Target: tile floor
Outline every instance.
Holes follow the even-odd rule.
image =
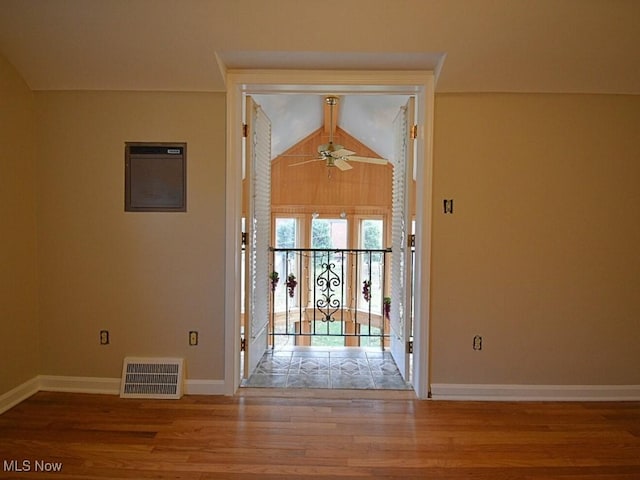
[[[253,374],[242,385],[250,387],[293,388],[350,389],[403,390],[412,390],[411,385],[404,381],[390,353],[378,350],[374,351],[366,349],[356,348],[325,349],[321,347],[300,347],[296,349],[268,351],[262,358]]]

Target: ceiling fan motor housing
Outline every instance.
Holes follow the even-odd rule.
[[[331,153],[344,149],[343,145],[335,144],[332,142],[327,143],[329,144],[324,144],[319,146],[317,151],[321,154],[326,155],[331,155]]]

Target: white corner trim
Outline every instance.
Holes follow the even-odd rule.
[[[91,377],[59,376],[42,375],[38,377],[39,379],[39,390],[43,391],[58,392],[81,393],[119,395],[121,378]]]
[[[215,380],[193,379],[187,379],[185,382],[185,394],[190,395],[225,395],[227,392],[227,387],[224,380]]]
[[[640,385],[520,385],[498,384],[437,384],[431,384],[431,398],[435,400],[497,401],[640,401]]]
[[[37,376],[1,395],[0,396],[0,415],[25,400],[39,391],[39,379]]]

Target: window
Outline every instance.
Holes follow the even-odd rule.
[[[298,283],[300,280],[299,263],[299,257],[296,252],[278,251],[274,253],[274,260],[273,270],[280,274],[280,279],[277,285],[274,297],[275,305],[275,311],[280,312],[293,307],[298,307],[299,300],[298,289],[293,289],[293,296],[289,295],[287,287],[287,279],[289,275],[294,275]],[[274,244],[275,248],[292,249],[297,247],[299,243],[298,238],[298,221],[294,218],[275,218],[275,240]]]
[[[295,218],[276,218],[275,221],[276,238],[275,243],[276,248],[295,248],[297,244],[297,223]]]
[[[312,272],[315,279],[320,279],[321,284],[316,280],[315,295],[316,299],[331,293],[331,299],[337,299],[342,306],[345,300],[347,269],[347,260],[344,253],[330,251],[313,252]],[[346,219],[312,219],[311,249],[348,249],[348,224]]]
[[[347,229],[348,225],[346,219],[319,219],[317,218],[312,220],[312,239],[311,248],[328,248],[343,249],[348,248]]]
[[[328,251],[312,252],[312,260],[310,264],[311,274],[314,283],[309,301],[316,309],[314,314],[317,319],[334,311],[339,313],[342,308],[348,308],[347,287],[349,273],[348,256],[345,252]],[[311,232],[311,247],[315,249],[348,249],[348,221],[344,219],[317,219],[312,219]],[[343,327],[341,322],[323,322],[319,319],[315,324],[315,331],[322,334],[333,334],[340,331]],[[344,344],[342,339],[319,339],[322,337],[312,337],[312,345],[317,345],[340,344]],[[340,317],[332,317],[337,321]]]
[[[384,277],[384,254],[379,252],[369,252],[360,255],[358,268],[359,274],[359,283],[362,287],[359,293],[358,308],[364,310],[369,310],[375,314],[381,313],[382,309]],[[369,250],[379,250],[383,249],[383,237],[384,227],[382,219],[363,219],[360,223],[360,243],[359,248]],[[365,281],[368,284],[365,290]]]

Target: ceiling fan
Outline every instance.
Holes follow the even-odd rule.
[[[317,150],[319,157],[304,161],[292,164],[289,166],[297,166],[319,161],[325,161],[327,167],[336,167],[342,171],[353,169],[349,162],[358,162],[383,165],[387,164],[387,160],[382,158],[365,157],[355,155],[356,152],[346,149],[340,144],[334,143],[333,136],[336,126],[334,122],[334,111],[338,102],[338,98],[334,96],[329,96],[324,100],[328,106],[330,118],[329,133],[329,142],[326,144],[319,145]]]

